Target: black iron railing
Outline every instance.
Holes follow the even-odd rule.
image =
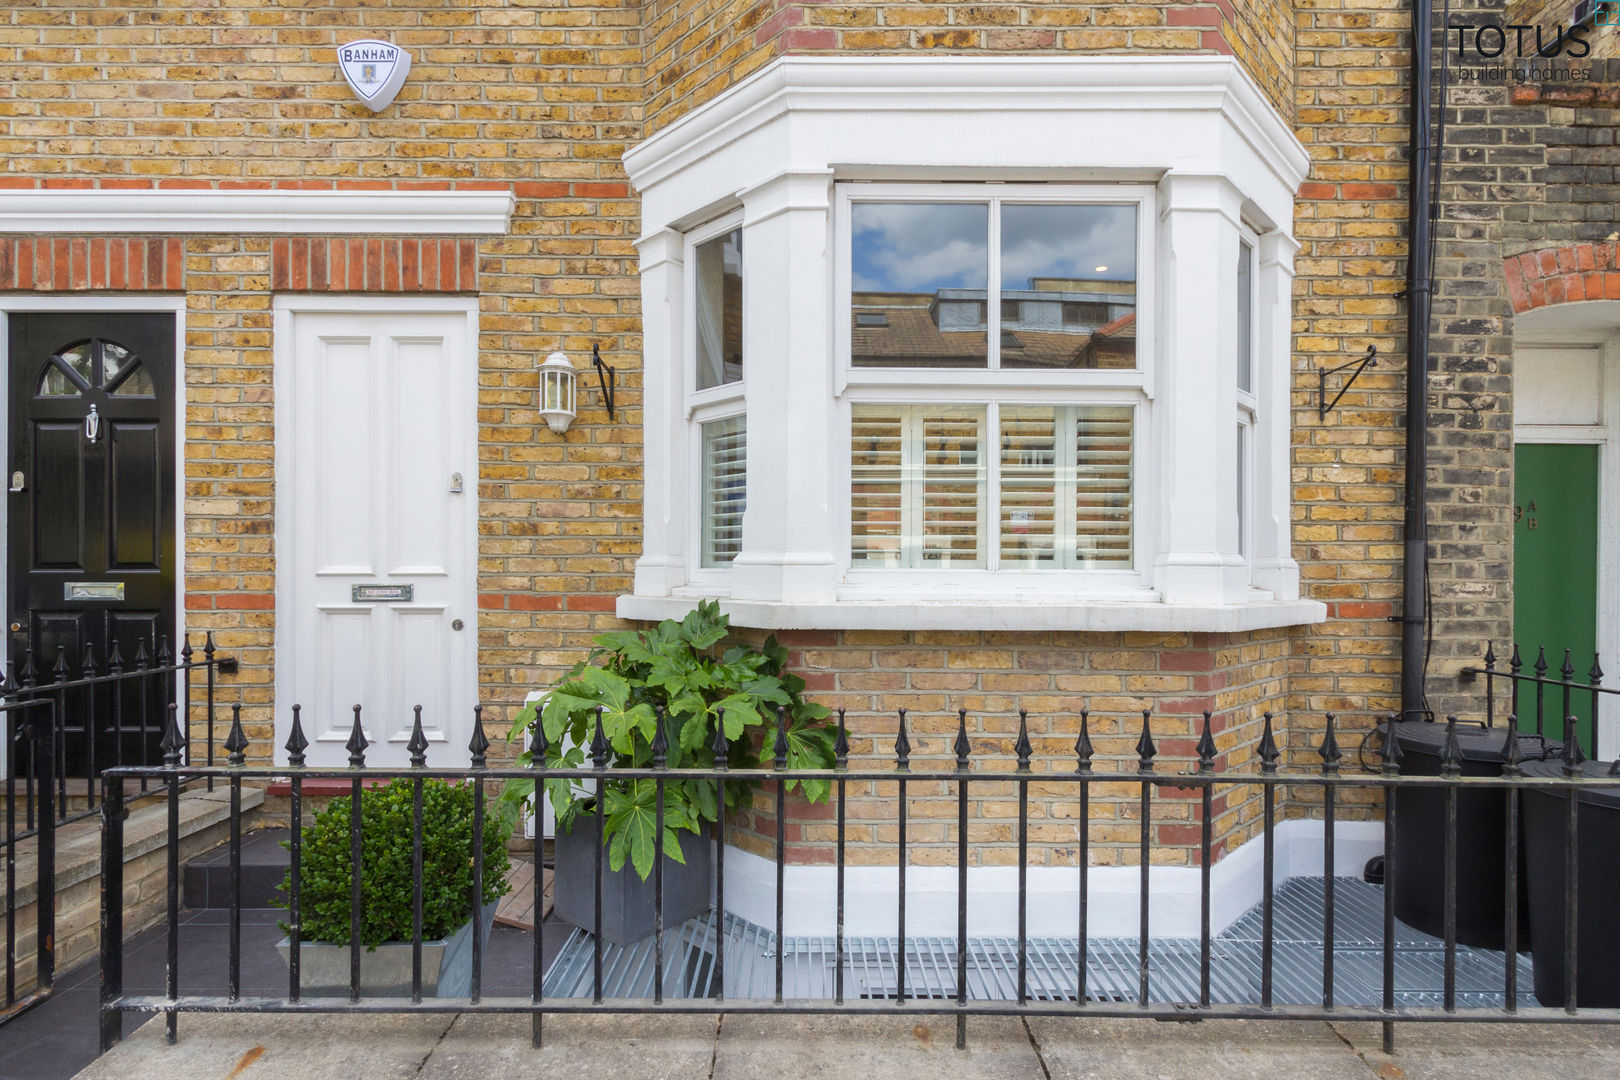
[[[1556,677],[1549,677],[1550,669],[1544,645],[1537,648],[1537,656],[1529,672],[1525,671],[1518,644],[1514,644],[1507,669],[1499,668],[1492,643],[1488,643],[1482,667],[1465,667],[1460,673],[1466,678],[1485,677],[1486,727],[1493,727],[1498,711],[1496,679],[1508,680],[1508,715],[1521,718],[1521,725],[1527,733],[1530,729],[1528,718],[1533,715],[1535,734],[1556,737],[1564,732],[1564,721],[1582,704],[1590,710],[1589,744],[1583,751],[1588,759],[1598,760],[1601,705],[1606,695],[1620,695],[1620,687],[1602,686],[1604,674],[1597,654],[1582,682],[1573,661],[1571,649],[1565,649],[1563,660]],[[1547,695],[1549,688],[1559,697],[1559,707],[1549,723]]]
[[[1547,790],[1566,797],[1569,843],[1577,836],[1576,792],[1620,789],[1620,775],[1586,777],[1571,754],[1554,778],[1526,778],[1519,768],[1514,720],[1502,729],[1508,765],[1502,778],[1464,777],[1453,737],[1439,776],[1400,776],[1398,740],[1387,730],[1378,771],[1346,772],[1330,713],[1310,767],[1285,765],[1267,713],[1252,767],[1223,767],[1207,712],[1194,759],[1161,760],[1145,710],[1133,761],[1097,762],[1086,709],[1079,710],[1072,755],[1036,762],[1025,716],[1020,712],[1015,769],[972,750],[965,711],[958,712],[956,740],[925,765],[918,761],[902,711],[892,762],[851,764],[843,714],[838,714],[837,763],[833,773],[788,769],[784,724],[780,718],[770,767],[741,770],[667,769],[662,713],[650,767],[611,769],[599,713],[588,768],[491,767],[477,710],[468,767],[428,768],[418,714],[411,768],[368,768],[357,707],[347,770],[305,766],[306,741],[295,713],[286,766],[247,766],[248,743],[239,724],[233,724],[226,767],[206,769],[183,765],[183,734],[171,728],[162,767],[110,769],[105,783],[101,1033],[104,1050],[121,1039],[123,1013],[164,1013],[171,1042],[180,1012],[456,1013],[465,1011],[528,1014],[537,1046],[547,1013],[774,1013],[955,1015],[960,1046],[970,1015],[1142,1017],[1170,1020],[1270,1018],[1380,1021],[1389,1048],[1397,1021],[1620,1022],[1620,1008],[1584,1008],[1577,1003],[1574,885],[1566,896],[1565,995],[1560,1009],[1521,1005],[1516,942],[1507,936],[1500,1005],[1459,1007],[1456,934],[1450,920],[1444,942],[1443,988],[1436,1005],[1417,1007],[1397,1003],[1397,932],[1391,884],[1405,871],[1396,858],[1397,814],[1385,813],[1380,984],[1377,1000],[1345,1002],[1336,991],[1335,822],[1340,797],[1380,793],[1387,807],[1402,788],[1439,788],[1448,793],[1445,886],[1452,904],[1457,892],[1457,792]],[[784,941],[785,793],[788,779],[831,779],[836,835],[835,985],[827,997],[806,998],[787,993],[780,947],[775,950],[773,992],[747,998],[726,994],[728,963],[723,933],[713,937],[715,977],[702,997],[665,995],[664,858],[653,860],[655,906],[650,997],[617,998],[605,990],[602,924],[605,798],[576,825],[596,832],[594,913],[588,998],[547,996],[542,956],[545,927],[537,917],[532,939],[532,986],[525,996],[486,997],[482,992],[485,946],[481,922],[473,920],[474,969],[469,997],[423,998],[421,970],[421,863],[415,863],[413,969],[410,996],[362,996],[359,791],[371,779],[411,778],[419,807],[424,780],[468,782],[476,788],[472,851],[483,849],[483,795],[509,779],[595,781],[651,780],[656,791],[658,854],[662,855],[664,787],[685,782],[774,781],[775,940]],[[146,781],[166,788],[173,830],[180,781],[207,774],[230,786],[234,819],[244,784],[288,777],[293,841],[288,909],[290,960],[286,994],[251,996],[241,992],[241,890],[231,892],[227,994],[186,994],[179,966],[178,863],[170,843],[165,990],[160,994],[126,994],[119,852],[122,846],[121,809],[129,787]],[[907,986],[903,962],[892,993],[845,995],[847,789],[866,783],[896,784],[894,865],[907,866],[907,789],[954,793],[957,920],[954,983],[938,993]],[[307,997],[300,972],[301,874],[298,841],[305,782],[336,779],[350,783],[353,851],[348,995]],[[1212,803],[1225,792],[1259,789],[1262,891],[1259,975],[1243,1000],[1216,1000],[1210,987],[1217,964],[1211,927]],[[975,795],[1009,783],[1017,786],[1017,888],[1016,985],[1003,1000],[969,993],[970,803]],[[1072,994],[1061,1000],[1032,992],[1029,977],[1030,786],[1068,786],[1078,806],[1074,901],[1079,953]],[[1092,801],[1126,786],[1139,823],[1137,941],[1134,992],[1096,996],[1087,985]],[[1300,790],[1319,806],[1325,832],[1320,983],[1308,1001],[1286,1000],[1276,991],[1276,849],[1284,789]],[[1201,880],[1196,993],[1149,992],[1155,966],[1150,877],[1156,843],[1154,805],[1192,790],[1199,802],[1201,834],[1195,846]],[[725,815],[716,825],[716,908],[725,912]],[[907,955],[907,874],[899,873],[895,897],[900,956]],[[241,837],[233,828],[228,855],[233,882],[240,878]],[[1520,867],[1513,857],[1505,868],[1510,906],[1516,904]],[[483,892],[484,866],[473,866],[472,911]],[[715,761],[727,761],[724,722],[717,724]],[[541,762],[548,742],[537,721],[531,736]],[[543,842],[536,828],[534,854],[538,887]],[[422,843],[419,813],[413,844]]]
[[[57,943],[54,928],[57,834],[62,828],[99,815],[100,777],[106,768],[127,765],[156,765],[163,759],[152,744],[169,722],[165,704],[187,702],[187,720],[199,723],[207,741],[206,763],[213,763],[216,674],[235,670],[235,659],[219,655],[210,633],[196,650],[187,636],[177,661],[162,638],[150,653],[143,640],[127,665],[116,647],[103,663],[87,651],[75,678],[63,649],[58,651],[50,682],[40,682],[31,649],[26,652],[14,682],[0,681],[0,715],[3,719],[5,822],[0,848],[5,870],[5,1009],[0,1011],[1,1025],[50,995],[54,979]],[[16,924],[29,884],[39,920],[30,948],[20,948]],[[19,870],[33,855],[33,882],[19,881]],[[144,781],[126,797],[126,804],[148,791]],[[32,959],[33,977],[18,974]],[[194,701],[193,684],[200,679],[199,693]]]

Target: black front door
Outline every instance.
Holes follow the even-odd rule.
[[[104,671],[115,643],[126,671],[133,669],[139,650],[153,663],[159,639],[173,641],[175,589],[174,387],[175,319],[170,313],[13,314],[10,320],[10,434],[8,554],[8,612],[13,678],[23,670],[29,648],[41,683],[50,682],[59,657],[65,657],[70,678],[78,678],[88,649],[98,669]],[[62,745],[69,775],[85,775],[92,758],[95,767],[152,760],[161,726],[156,715],[140,723],[141,711],[100,707],[84,694],[82,706],[68,708]]]

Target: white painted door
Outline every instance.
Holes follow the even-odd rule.
[[[476,692],[474,563],[476,499],[474,325],[467,311],[427,314],[400,310],[368,313],[295,311],[277,322],[289,340],[278,342],[276,378],[278,506],[276,704],[278,743],[285,743],[293,704],[300,704],[310,765],[345,766],[355,704],[361,705],[368,764],[406,765],[414,705],[421,705],[430,765],[465,764]]]

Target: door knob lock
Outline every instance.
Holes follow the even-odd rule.
[[[465,625],[462,619],[458,618],[452,620],[451,625],[452,630],[457,631],[461,631]]]

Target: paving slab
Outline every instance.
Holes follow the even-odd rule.
[[[797,1080],[826,1080],[948,1076],[955,1080],[1007,1080],[1041,1077],[1041,1064],[1021,1020],[998,1017],[971,1019],[968,1050],[956,1051],[954,1017],[894,1017],[730,1015],[722,1021],[711,1080],[757,1080],[762,1077],[793,1077]]]
[[[1030,1018],[1029,1026],[1050,1080],[1313,1080],[1372,1080],[1377,1074],[1325,1023],[1313,1022],[1259,1021],[1211,1021],[1181,1023],[1128,1019],[1075,1019]]]
[[[531,1019],[525,1015],[462,1015],[427,1059],[419,1075],[422,1080],[531,1080],[538,1076],[579,1077],[605,1076],[617,1080],[703,1080],[708,1077],[714,1055],[717,1017],[711,1015],[661,1016],[551,1016],[545,1018],[543,1048],[535,1051],[531,1044]]]
[[[1579,1080],[1620,1075],[1620,1028],[1604,1025],[1452,1024],[1398,1024],[1396,1030],[1396,1053],[1392,1057],[1382,1054],[1381,1026],[1373,1023],[1335,1023],[1334,1032],[1358,1052],[1381,1080],[1475,1080],[1480,1077],[1511,1076],[1515,1080]]]
[[[404,1080],[419,1076],[423,1064],[454,1021],[454,1016],[313,1016],[239,1015],[182,1015],[179,1020],[179,1041],[171,1047],[164,1042],[164,1018],[159,1014],[77,1075],[76,1080],[253,1080],[290,1077],[312,1080]]]

